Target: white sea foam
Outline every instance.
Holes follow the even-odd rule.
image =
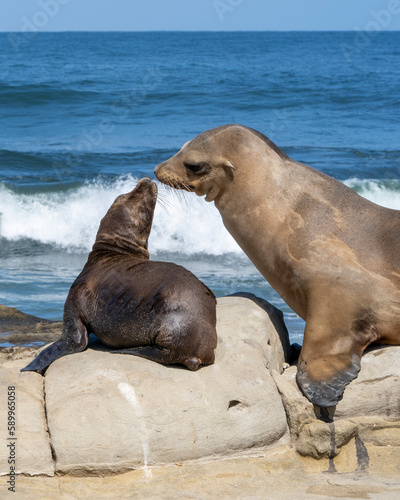
[[[2,213],[2,236],[10,240],[27,238],[73,250],[89,251],[93,245],[100,221],[116,197],[133,189],[138,180],[130,176],[125,176],[112,183],[95,181],[69,191],[32,194],[18,194],[0,185],[0,213]],[[150,252],[179,252],[189,255],[196,253],[204,253],[212,255],[221,255],[228,252],[241,253],[239,247],[224,227],[219,212],[215,208],[213,203],[206,203],[192,193],[176,192],[159,184],[159,203],[157,203],[149,245]],[[400,181],[383,181],[350,179],[344,182],[363,196],[380,205],[400,210]]]
[[[30,238],[39,242],[52,244],[73,250],[89,251],[93,245],[100,221],[114,200],[119,194],[131,191],[139,180],[129,176],[125,176],[112,183],[96,181],[72,190],[57,192],[30,194],[18,194],[0,185],[0,213],[2,213],[2,236],[10,240],[16,240],[22,238]],[[223,226],[219,213],[212,205],[205,202],[191,193],[177,192],[159,185],[159,203],[157,203],[149,245],[150,252],[164,251],[191,254],[199,252],[218,255],[228,252],[240,252],[239,247]]]
[[[353,189],[359,194],[365,198],[379,205],[393,209],[400,210],[400,180],[368,180],[355,178],[351,178],[343,182]]]

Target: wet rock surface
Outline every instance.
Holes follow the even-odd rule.
[[[44,319],[24,313],[15,308],[5,306],[0,304],[0,343],[5,344],[20,345],[25,346],[36,342],[43,343],[51,342],[57,340],[60,336],[62,332],[62,322],[57,322]]]

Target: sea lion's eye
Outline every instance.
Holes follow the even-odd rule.
[[[197,164],[195,164],[184,162],[184,165],[186,168],[187,169],[193,173],[206,173],[208,170],[208,164],[204,162],[200,162]]]
[[[197,173],[200,169],[201,168],[199,164],[194,164],[184,163],[184,166],[189,170],[192,172]]]

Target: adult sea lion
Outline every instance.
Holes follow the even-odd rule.
[[[160,181],[175,188],[193,191],[207,201],[213,201],[220,212],[225,226],[265,278],[295,312],[306,321],[304,340],[298,364],[297,380],[307,399],[321,406],[335,406],[348,383],[359,373],[362,351],[373,342],[400,345],[400,212],[381,207],[361,197],[342,183],[310,167],[292,160],[264,135],[252,129],[238,125],[226,125],[206,131],[184,145],[176,155],[156,167],[155,174]]]
[[[216,300],[214,294],[188,270],[172,263],[149,261],[148,242],[157,196],[157,186],[149,179],[145,178],[140,181],[132,192],[119,196],[114,202],[101,222],[93,248],[83,269],[71,287],[64,307],[63,330],[61,338],[41,352],[32,362],[20,371],[36,371],[43,374],[47,367],[57,358],[84,350],[88,346],[89,333],[93,332],[103,342],[117,352],[136,355],[165,364],[182,364],[191,370],[197,370],[200,366],[214,363],[214,350],[217,344],[216,321]]]

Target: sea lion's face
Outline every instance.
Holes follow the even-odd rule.
[[[118,196],[100,223],[100,227],[97,236],[96,241],[108,241],[112,240],[113,244],[124,246],[129,245],[129,242],[133,242],[143,248],[147,249],[148,238],[150,233],[157,196],[157,185],[148,178],[142,178],[135,188],[129,193]]]
[[[178,153],[168,160],[158,165],[154,171],[156,176],[159,181],[174,188],[192,191],[199,196],[205,195],[205,201],[213,201],[219,198],[226,189],[228,184],[232,181],[235,168],[226,157],[220,147],[217,146],[214,138],[204,134],[201,134],[194,139],[186,143]]]

